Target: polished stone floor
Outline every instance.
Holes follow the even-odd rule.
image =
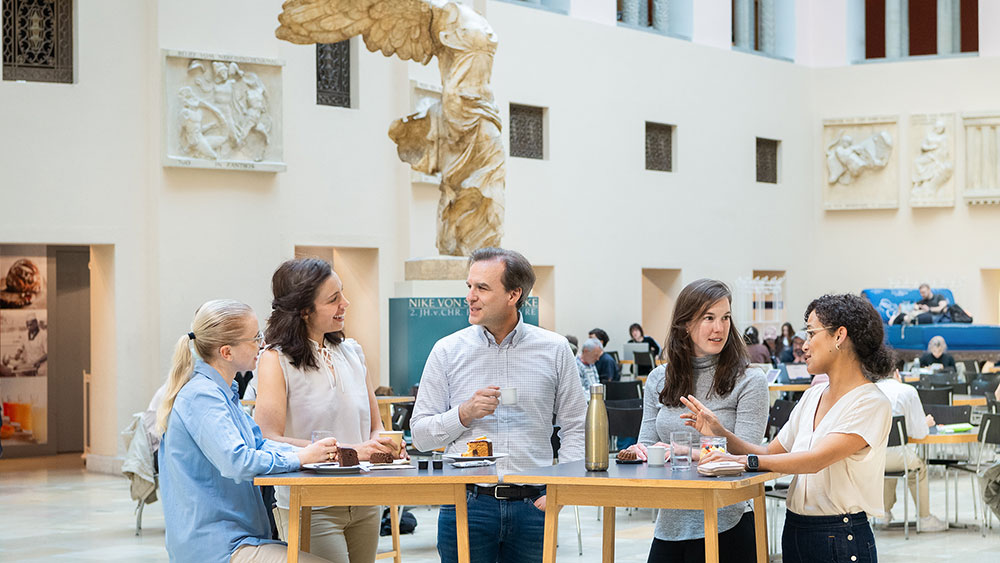
[[[164,545],[164,525],[161,503],[150,504],[144,511],[142,535],[135,536],[135,504],[129,499],[128,484],[124,478],[85,472],[79,455],[63,455],[58,457],[0,461],[0,562],[85,561],[115,562],[128,561],[168,561]],[[992,527],[983,538],[978,529],[958,530],[932,534],[911,534],[909,541],[904,539],[902,530],[875,531],[880,561],[915,563],[965,560],[969,563],[1000,561],[1000,525],[994,517]],[[580,507],[584,555],[578,556],[573,509],[563,509],[560,518],[558,557],[560,561],[599,561],[601,552],[601,525],[594,507]],[[617,561],[645,561],[653,529],[650,510],[627,511],[618,508],[616,554]],[[418,521],[416,534],[402,537],[403,560],[408,563],[436,562],[436,508],[417,507],[413,509]],[[973,522],[971,487],[966,477],[959,486],[960,521]],[[944,493],[942,479],[933,478],[931,488],[931,500],[936,514],[943,516]],[[902,516],[902,497],[894,512]],[[389,538],[382,538],[382,548],[389,549]]]

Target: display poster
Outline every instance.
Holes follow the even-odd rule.
[[[390,298],[390,384],[395,394],[408,395],[411,387],[419,382],[427,358],[435,343],[441,338],[468,326],[468,306],[464,297],[407,297],[409,298]],[[538,297],[529,297],[520,310],[527,324],[538,325]]]
[[[45,246],[23,246],[7,245],[0,247],[0,308],[0,401],[2,405],[2,425],[0,429],[0,440],[4,446],[47,444],[47,381],[48,359],[47,290],[47,263]]]

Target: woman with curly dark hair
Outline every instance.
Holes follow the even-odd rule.
[[[891,403],[873,382],[888,376],[894,369],[893,353],[884,345],[884,331],[881,316],[865,298],[855,295],[825,295],[812,301],[805,312],[807,339],[803,347],[808,371],[812,374],[828,373],[829,381],[807,389],[774,441],[764,446],[744,439],[727,430],[713,411],[694,395],[681,399],[691,412],[682,415],[688,424],[703,433],[727,437],[728,454],[714,452],[700,461],[739,461],[751,471],[766,470],[795,475],[788,491],[786,519],[782,539],[783,559],[787,562],[875,562],[877,557],[874,539],[867,516],[883,514],[883,481],[887,441],[891,420]]]
[[[749,442],[760,443],[763,439],[768,413],[768,392],[764,373],[758,368],[748,368],[748,354],[731,315],[731,293],[725,284],[717,280],[701,279],[689,284],[678,295],[665,347],[667,364],[651,371],[646,383],[643,414],[638,443],[629,448],[641,459],[647,459],[647,446],[667,444],[671,432],[688,431],[679,415],[686,411],[680,400],[686,396],[696,396],[720,414],[718,418],[727,430]],[[665,561],[704,561],[704,518],[699,510],[659,510],[653,541],[648,557],[650,563]],[[721,508],[718,513],[719,547],[719,562],[736,562],[745,560],[748,553],[754,553],[755,543],[753,511],[747,501]],[[693,443],[697,444],[700,437],[694,434]],[[693,451],[695,460],[699,452]]]
[[[395,447],[390,437],[377,437],[383,427],[361,347],[356,341],[344,337],[345,316],[349,305],[340,279],[328,263],[315,258],[285,261],[272,276],[272,312],[264,335],[268,346],[259,360],[255,418],[266,438],[301,446],[309,445],[312,431],[331,431],[341,447],[354,449],[361,461],[378,452],[400,458],[406,451]],[[378,542],[380,522],[378,507],[327,507],[313,510],[311,519],[312,553],[338,563],[374,562]],[[283,539],[287,537],[289,489],[276,486],[275,520]]]

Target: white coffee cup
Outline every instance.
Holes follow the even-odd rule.
[[[664,466],[667,448],[663,446],[649,446],[647,449],[647,458],[649,466]]]
[[[513,405],[517,404],[517,389],[512,387],[507,388],[501,388],[500,391],[501,394],[500,399],[500,404],[505,405]]]

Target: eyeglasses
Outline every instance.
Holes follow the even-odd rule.
[[[807,336],[805,341],[810,341],[814,335],[820,331],[825,330],[834,330],[834,327],[829,327],[823,326],[825,327],[811,328],[805,328],[803,329]]]
[[[255,337],[247,339],[241,339],[236,341],[235,343],[238,343],[250,341],[254,341],[259,348],[264,342],[264,337],[263,332],[259,331]]]

